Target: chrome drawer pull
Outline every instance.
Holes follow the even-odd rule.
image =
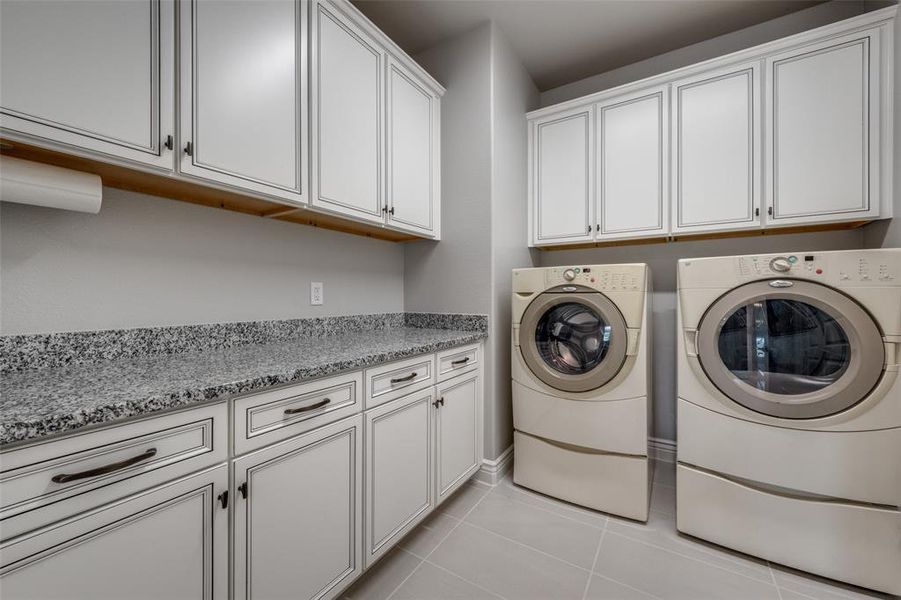
[[[398,378],[392,378],[389,383],[393,384],[400,383],[410,381],[417,377],[417,372],[413,372],[409,375],[404,377]]]
[[[115,463],[101,467],[72,474],[61,474],[53,476],[51,479],[54,483],[67,483],[72,481],[94,477],[114,472],[128,467],[153,457],[157,452],[156,448],[151,448],[140,455]]]
[[[465,364],[470,361],[470,357],[466,357],[453,361],[450,363],[453,367],[454,366]]]
[[[289,409],[285,409],[284,414],[289,415],[306,412],[320,408],[321,408],[327,405],[331,402],[330,398],[326,398],[318,402],[307,406],[297,408]]]

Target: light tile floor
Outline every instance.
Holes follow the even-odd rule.
[[[577,507],[513,485],[509,476],[493,487],[475,482],[468,483],[441,506],[344,594],[348,600],[426,600],[430,599],[585,600],[617,599],[842,600],[881,598],[887,597],[798,572],[675,533],[675,465],[659,463],[655,472],[650,519],[646,525]]]

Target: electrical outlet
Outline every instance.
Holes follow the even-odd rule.
[[[322,305],[324,302],[324,287],[322,282],[311,282],[310,287],[310,305]]]

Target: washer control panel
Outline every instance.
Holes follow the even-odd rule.
[[[636,291],[643,290],[642,271],[638,269],[625,267],[618,268],[614,266],[597,267],[587,266],[549,267],[545,272],[545,280],[547,287],[551,287],[571,283],[602,290],[632,290]]]

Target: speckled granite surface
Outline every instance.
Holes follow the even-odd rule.
[[[407,326],[425,328],[487,331],[487,315],[436,313],[382,313],[374,314],[268,321],[256,321],[146,328],[24,335],[0,336],[0,374],[19,372],[33,369],[93,363],[124,358],[143,357],[227,349],[242,346],[280,342],[303,338],[319,338],[361,331],[367,331]]]
[[[33,440],[50,435],[68,432],[84,427],[221,398],[267,387],[370,366],[418,354],[432,352],[483,339],[487,334],[483,331],[409,327],[392,327],[278,342],[168,355],[122,358],[95,363],[42,368],[6,374],[0,380],[0,445]]]

